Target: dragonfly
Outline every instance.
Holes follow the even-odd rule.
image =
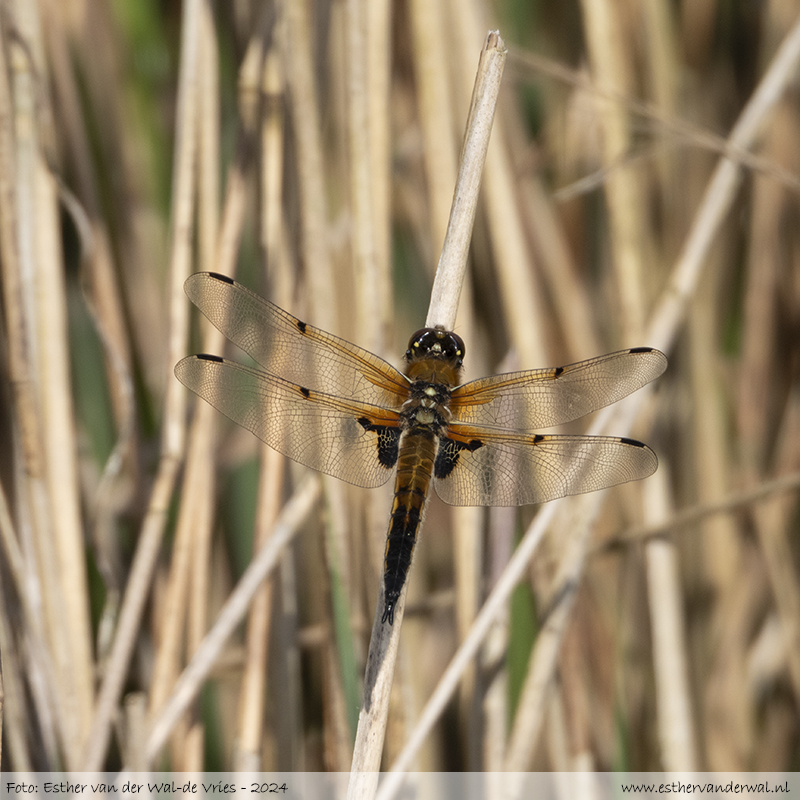
[[[465,345],[459,334],[439,328],[423,328],[410,336],[403,372],[369,351],[298,319],[225,275],[207,272],[191,274],[184,287],[193,304],[227,337],[264,369],[252,368],[212,354],[187,356],[175,366],[175,375],[186,387],[277,451],[301,464],[359,487],[383,486],[395,473],[395,487],[384,557],[384,608],[381,622],[391,624],[406,580],[431,483],[443,502],[457,506],[521,506],[602,489],[647,477],[657,469],[657,455],[643,443],[627,437],[541,434],[535,431],[567,423],[628,396],[662,374],[668,365],[665,355],[652,347],[637,347],[559,367],[498,374],[461,384]]]

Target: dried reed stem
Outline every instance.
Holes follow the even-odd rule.
[[[427,325],[441,324],[450,329],[454,326],[458,300],[465,270],[469,243],[483,164],[485,158],[505,53],[502,41],[497,34],[490,34],[481,56],[462,155],[462,159],[447,232],[432,293]],[[395,615],[395,625],[390,628],[381,622],[383,595],[382,588],[374,620],[365,684],[365,702],[360,715],[348,797],[366,797],[374,795],[383,744],[389,695],[403,614],[404,598],[398,603]]]
[[[800,488],[800,472],[793,472],[748,488],[734,491],[718,501],[697,504],[676,512],[663,521],[657,523],[653,522],[633,527],[621,535],[608,540],[599,545],[594,552],[601,552],[621,546],[632,544],[637,541],[674,533],[677,529],[691,525],[717,514],[733,513],[739,510],[768,500],[774,495],[786,492],[792,492]]]
[[[308,476],[283,508],[271,536],[245,571],[234,589],[228,597],[213,626],[195,652],[190,662],[177,681],[170,697],[157,717],[153,721],[147,742],[145,755],[148,763],[153,761],[175,725],[199,691],[231,635],[247,613],[250,604],[266,578],[277,565],[283,550],[291,540],[314,507],[320,496],[320,482],[316,476]]]
[[[800,178],[773,160],[738,146],[729,139],[672,114],[668,110],[634,98],[596,83],[584,71],[574,70],[539,54],[516,51],[510,54],[510,62],[519,70],[523,69],[542,74],[586,92],[593,96],[613,101],[623,106],[630,112],[652,122],[654,129],[659,130],[690,146],[707,150],[725,156],[732,161],[754,172],[771,178],[795,193],[800,192]]]
[[[450,330],[454,326],[458,303],[465,272],[469,245],[483,166],[488,146],[506,51],[505,46],[498,33],[492,32],[487,37],[481,56],[462,151],[462,158],[446,237],[433,288],[427,321],[428,326],[439,324]],[[376,789],[388,713],[389,698],[405,602],[405,590],[396,607],[394,626],[388,626],[381,622],[384,598],[382,585],[374,619],[365,679],[364,700],[360,714],[348,794],[350,800],[373,797]]]
[[[110,727],[124,683],[166,524],[168,511],[183,451],[185,432],[185,389],[175,380],[168,382],[165,402],[163,435],[159,465],[122,605],[117,629],[95,708],[94,720],[83,759],[83,769],[88,772],[101,770],[110,735]],[[165,356],[170,367],[185,354],[188,334],[188,307],[182,285],[188,276],[191,262],[191,240],[194,187],[194,162],[197,139],[197,59],[200,36],[201,0],[186,0],[184,5],[172,203],[172,250],[170,260],[170,336]]]
[[[443,17],[442,0],[412,0],[409,5],[418,106],[431,217],[431,239],[434,246],[441,248],[445,239],[458,166],[458,156],[452,124],[454,118],[448,74],[447,52],[439,44],[446,39],[446,28]]]
[[[328,242],[325,173],[315,74],[312,56],[312,36],[307,3],[298,1],[282,4],[285,21],[284,58],[292,67],[287,73],[290,102],[289,110],[297,149],[297,166],[299,186],[301,258],[308,272],[309,307],[316,325],[329,330],[336,329],[333,299],[335,292]]]
[[[667,772],[692,772],[698,768],[691,693],[689,683],[689,668],[683,602],[677,552],[673,542],[655,540],[648,542],[645,552],[647,568],[647,586],[653,645],[653,656],[657,698],[658,730],[661,753],[661,768]],[[645,483],[645,512],[648,521],[657,523],[668,517],[671,511],[667,473],[663,463],[652,481]]]
[[[722,159],[714,171],[670,279],[669,284],[654,312],[646,341],[668,353],[680,329],[680,323],[689,301],[693,294],[712,241],[729,209],[741,178],[741,166],[727,157]],[[728,138],[729,146],[745,150],[753,145],[793,75],[800,57],[800,22],[797,22],[784,39],[755,91],[740,115]]]
[[[285,282],[276,274],[281,267],[282,227],[283,219],[281,203],[283,180],[282,155],[284,146],[283,73],[277,51],[271,46],[265,57],[261,79],[266,102],[261,131],[262,169],[260,188],[262,199],[262,222],[261,227],[267,281],[275,286]],[[264,725],[264,701],[267,691],[267,662],[276,581],[271,580],[262,586],[252,603],[247,623],[244,667],[239,702],[238,728],[233,759],[234,769],[238,771],[256,771],[260,768]],[[265,544],[280,512],[285,457],[266,445],[262,446],[260,459],[261,463],[254,540],[254,553]],[[274,293],[279,305],[285,304],[283,294],[278,289]]]
[[[645,233],[644,207],[638,172],[631,165],[618,168],[607,175],[604,188],[608,208],[612,255],[611,262],[616,274],[623,342],[630,345],[637,343],[642,332],[645,306],[643,295],[643,246],[646,240]],[[629,95],[633,80],[630,71],[630,57],[625,48],[625,40],[620,34],[619,6],[609,0],[585,0],[581,3],[588,51],[593,72],[599,85]],[[610,165],[617,163],[630,149],[631,137],[627,109],[622,105],[607,101],[595,96],[602,134],[603,163]]]
[[[440,325],[449,330],[453,330],[466,267],[483,168],[487,153],[506,52],[499,34],[489,34],[479,64],[461,156],[458,180],[453,198],[448,226],[432,289],[426,326],[431,327]]]

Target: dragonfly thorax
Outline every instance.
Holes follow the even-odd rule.
[[[404,429],[423,427],[428,428],[438,435],[445,429],[452,416],[449,406],[451,393],[449,387],[442,383],[433,383],[429,381],[419,379],[412,382],[410,389],[410,395],[403,407],[401,414]]]

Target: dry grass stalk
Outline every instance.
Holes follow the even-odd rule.
[[[489,140],[505,55],[505,48],[491,40],[482,52],[472,96],[466,132],[462,146],[458,176],[447,229],[432,291],[426,327],[440,325],[451,331],[455,325],[457,309],[462,287],[484,163],[488,156]]]
[[[418,87],[419,115],[430,201],[431,233],[433,244],[440,251],[445,239],[458,166],[458,153],[455,144],[455,133],[449,129],[454,116],[451,106],[451,93],[448,77],[448,66],[445,52],[438,44],[446,39],[443,3],[439,0],[415,0],[409,5],[415,74]]]
[[[185,390],[174,382],[169,384],[166,394],[161,458],[121,610],[116,635],[96,704],[92,728],[82,762],[84,771],[99,771],[105,758],[112,718],[120,696],[165,527],[168,508],[183,451]],[[200,36],[201,0],[187,0],[183,32],[182,63],[176,141],[172,223],[173,236],[170,275],[170,338],[167,349],[169,363],[175,363],[186,350],[188,335],[188,310],[182,288],[190,269],[191,252],[190,237],[192,228],[194,165],[197,137],[197,60]]]
[[[656,683],[659,732],[662,765],[666,772],[694,772],[698,768],[692,704],[688,679],[689,668],[682,593],[680,583],[677,549],[671,542],[651,541],[646,546],[649,606],[652,630]],[[671,506],[668,487],[662,471],[658,480],[649,483],[645,501],[647,522],[657,523],[670,516]]]
[[[152,723],[146,747],[146,759],[149,764],[155,759],[173,728],[201,688],[203,682],[217,661],[224,645],[246,614],[253,599],[265,579],[276,566],[283,549],[295,534],[319,499],[320,483],[316,477],[309,476],[285,505],[276,522],[272,535],[242,576],[238,584],[230,594],[214,625],[196,651],[191,661],[176,683],[172,695]]]
[[[465,137],[458,179],[446,237],[435,280],[426,325],[431,326],[439,324],[450,330],[454,326],[460,290],[466,268],[468,246],[471,234],[484,160],[486,156],[505,55],[505,47],[497,32],[488,36],[481,55]],[[405,590],[396,607],[394,626],[383,624],[383,586],[381,588],[374,618],[364,689],[364,697],[354,751],[348,798],[374,797],[382,751],[390,692],[405,603]]]
[[[596,551],[600,552],[642,539],[661,536],[691,525],[711,515],[730,513],[756,506],[760,502],[768,500],[772,495],[795,491],[800,485],[800,472],[793,472],[749,488],[744,488],[731,493],[717,502],[700,504],[682,509],[661,522],[633,527],[620,536],[611,538],[599,544]]]
[[[486,155],[486,167],[484,175],[484,193],[491,245],[498,269],[499,285],[510,337],[524,369],[546,362],[546,350],[543,331],[544,308],[536,274],[532,266],[517,205],[514,201],[515,194],[511,170],[512,160],[508,151],[502,115],[495,122],[494,136]],[[460,92],[465,93],[465,82],[473,59],[471,43],[479,39],[486,26],[476,5],[452,7],[450,21],[456,33],[458,75],[462,76]],[[435,321],[429,317],[426,324],[431,325]],[[438,298],[434,293],[432,302]]]
[[[629,112],[649,121],[654,132],[674,138],[676,142],[722,155],[756,173],[764,174],[791,190],[800,191],[800,179],[792,172],[770,158],[748,151],[725,137],[718,135],[707,129],[668,112],[664,107],[645,102],[605,86],[598,85],[583,71],[574,70],[543,56],[528,52],[512,52],[510,62],[520,71],[542,74],[574,87],[602,100],[612,101],[625,107]],[[624,159],[606,167],[607,171],[625,163]],[[553,194],[562,198],[567,192],[563,187]]]
[[[211,543],[215,490],[215,474],[214,470],[218,417],[207,404],[198,404],[187,438],[182,495],[184,499],[179,512],[164,605],[163,625],[156,655],[150,698],[150,717],[158,717],[181,671],[184,648],[189,658],[199,645],[207,629]],[[229,173],[222,222],[218,227],[218,181],[205,175],[215,170],[220,158],[212,130],[220,125],[214,107],[204,100],[200,105],[199,129],[203,134],[198,141],[199,176],[198,187],[198,235],[201,263],[214,266],[216,272],[233,275],[243,225],[245,206],[245,188],[243,174],[249,166],[245,146],[240,147],[240,154]],[[208,65],[216,60],[210,52],[216,45],[208,16],[209,9],[203,5],[201,12],[200,72],[198,90],[199,99],[214,89],[215,83],[208,74]],[[225,337],[209,323],[204,322],[202,352],[222,352]],[[171,761],[183,771],[192,771],[202,753],[189,754],[176,740]],[[251,120],[250,129],[245,128],[243,138],[254,136]],[[256,62],[254,82],[257,88],[260,62]],[[260,43],[260,32],[253,37]]]
[[[234,758],[235,769],[242,771],[258,771],[264,728],[264,713],[267,688],[267,661],[275,581],[265,584],[254,599],[248,619],[246,642],[246,658],[239,701],[239,727]],[[273,284],[280,285],[276,274],[280,268],[279,254],[282,246],[281,190],[283,181],[281,157],[283,146],[283,76],[277,52],[271,47],[264,60],[262,79],[267,106],[262,125],[262,150],[263,156],[261,181],[263,218],[262,231],[268,277],[273,279]],[[279,513],[283,482],[284,457],[264,444],[261,453],[261,466],[254,548],[258,548],[265,543]],[[279,304],[284,305],[279,288],[276,292]]]
[[[612,259],[616,275],[621,316],[624,325],[622,343],[630,345],[637,343],[644,327],[643,265],[644,245],[647,235],[639,174],[634,168],[622,166],[609,174],[604,184],[609,216]],[[581,4],[588,50],[595,84],[627,95],[631,94],[634,82],[631,72],[631,57],[625,46],[625,40],[621,35],[620,7],[608,0],[584,0]],[[601,127],[603,160],[606,165],[614,165],[631,149],[631,134],[627,109],[615,103],[597,101],[599,122]]]

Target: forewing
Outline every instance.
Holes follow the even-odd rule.
[[[440,441],[434,472],[436,490],[441,499],[450,505],[469,506],[516,506],[544,502],[564,496],[589,492],[647,477],[657,469],[657,459],[653,451],[638,441],[617,437],[522,435],[501,433],[451,424],[449,437]]]
[[[275,376],[216,357],[203,355],[185,358],[175,366],[175,375],[181,382],[232,420],[250,431],[276,450],[302,464],[360,487],[375,487],[387,482],[396,461],[399,437],[398,416],[395,412],[368,404],[345,400],[317,392]]]
[[[486,425],[520,432],[538,430],[571,421],[618,401],[645,385],[663,373],[667,365],[667,359],[660,351],[649,348],[636,348],[606,355],[562,367],[496,375],[467,383],[453,390],[450,407],[456,421],[471,425]]]
[[[227,277],[213,273],[197,273],[190,276],[185,283],[186,294],[210,321],[228,338],[247,353],[270,373],[319,392],[351,398],[363,402],[399,408],[408,397],[408,379],[386,361],[347,341],[305,323]]]

